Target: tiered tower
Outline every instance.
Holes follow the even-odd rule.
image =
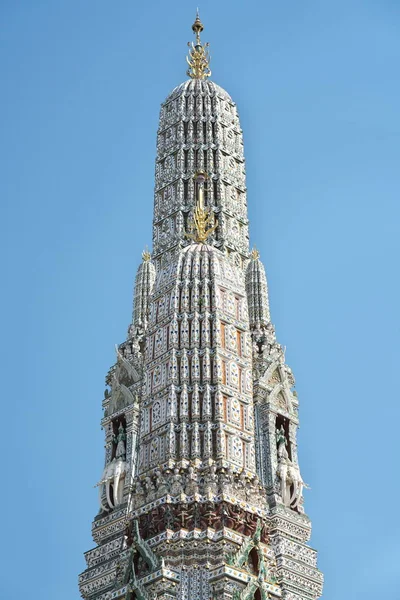
[[[86,553],[87,570],[80,576],[80,592],[86,600],[218,600],[247,600],[256,599],[315,600],[322,594],[322,576],[316,567],[316,552],[307,545],[312,528],[303,506],[303,484],[297,454],[298,401],[292,374],[271,324],[266,275],[257,250],[250,252],[242,133],[235,104],[224,90],[211,81],[207,47],[199,40],[203,26],[197,14],[193,29],[196,39],[189,49],[189,79],[173,90],[161,107],[157,146],[152,255],[146,251],[136,277],[133,316],[126,341],[117,347],[117,360],[107,376],[102,425],[106,434],[105,468],[99,484],[100,510],[93,523],[94,549]]]

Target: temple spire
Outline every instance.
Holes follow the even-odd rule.
[[[316,600],[322,595],[322,576],[316,567],[316,552],[307,545],[312,528],[303,503],[304,482],[300,470],[297,447],[298,397],[294,389],[295,381],[270,319],[266,273],[257,249],[250,253],[243,137],[236,105],[228,93],[209,78],[207,45],[201,43],[202,23],[198,14],[192,27],[194,38],[189,50],[189,78],[172,90],[161,106],[157,136],[152,251],[145,249],[136,275],[132,318],[126,339],[116,347],[116,361],[106,375],[106,389],[102,398],[105,459],[99,482],[99,511],[91,526],[96,547],[85,553],[87,567],[80,577],[80,590],[84,600],[222,600]]]
[[[204,27],[200,19],[198,10],[197,8],[196,19],[192,26],[192,29],[196,37],[196,43],[188,42],[189,49],[189,55],[186,57],[189,67],[186,74],[193,79],[205,79],[211,76],[211,71],[209,67],[210,57],[207,49],[209,45],[207,42],[204,46],[201,42],[200,33],[203,31]]]

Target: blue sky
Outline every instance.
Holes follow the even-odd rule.
[[[84,567],[83,552],[93,547],[89,527],[98,507],[96,489],[104,458],[100,422],[105,373],[114,360],[114,344],[124,340],[131,313],[133,279],[144,244],[151,244],[152,195],[158,107],[170,90],[185,79],[185,57],[196,5],[189,2],[77,0],[1,1],[0,58],[2,93],[0,99],[0,190],[2,222],[1,253],[3,290],[1,301],[3,421],[0,451],[4,461],[0,597],[78,600],[77,575]],[[211,43],[213,80],[228,90],[238,105],[245,142],[251,239],[260,250],[268,275],[273,321],[297,380],[301,420],[299,447],[302,474],[312,489],[306,493],[305,507],[313,522],[312,545],[319,550],[319,565],[326,575],[324,600],[399,598],[400,531],[396,515],[399,492],[398,467],[400,287],[399,283],[400,3],[393,0],[203,1],[199,8],[206,27],[203,38]]]

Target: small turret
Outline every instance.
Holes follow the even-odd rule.
[[[264,267],[260,259],[258,250],[253,249],[249,263],[246,272],[246,288],[248,303],[250,325],[251,329],[259,329],[267,326],[270,321],[270,315],[268,291],[266,275]]]
[[[142,262],[138,269],[135,282],[133,308],[132,323],[135,330],[146,328],[150,298],[154,285],[156,274],[155,267],[151,260],[151,255],[146,249],[142,255]]]

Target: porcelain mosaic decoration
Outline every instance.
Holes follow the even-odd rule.
[[[96,547],[85,554],[87,568],[78,579],[82,597],[88,600],[248,600],[253,599],[314,600],[321,597],[323,578],[316,565],[316,552],[307,545],[312,528],[303,506],[303,482],[297,457],[298,400],[293,376],[271,323],[265,270],[256,250],[250,251],[242,132],[236,107],[228,93],[211,81],[207,47],[199,39],[203,26],[197,14],[193,29],[196,40],[190,47],[188,59],[188,80],[173,90],[161,107],[157,144],[152,252],[144,251],[135,282],[133,316],[126,341],[116,347],[116,363],[108,372],[103,403],[106,452],[104,470],[99,481],[99,511],[93,522],[92,532]]]

